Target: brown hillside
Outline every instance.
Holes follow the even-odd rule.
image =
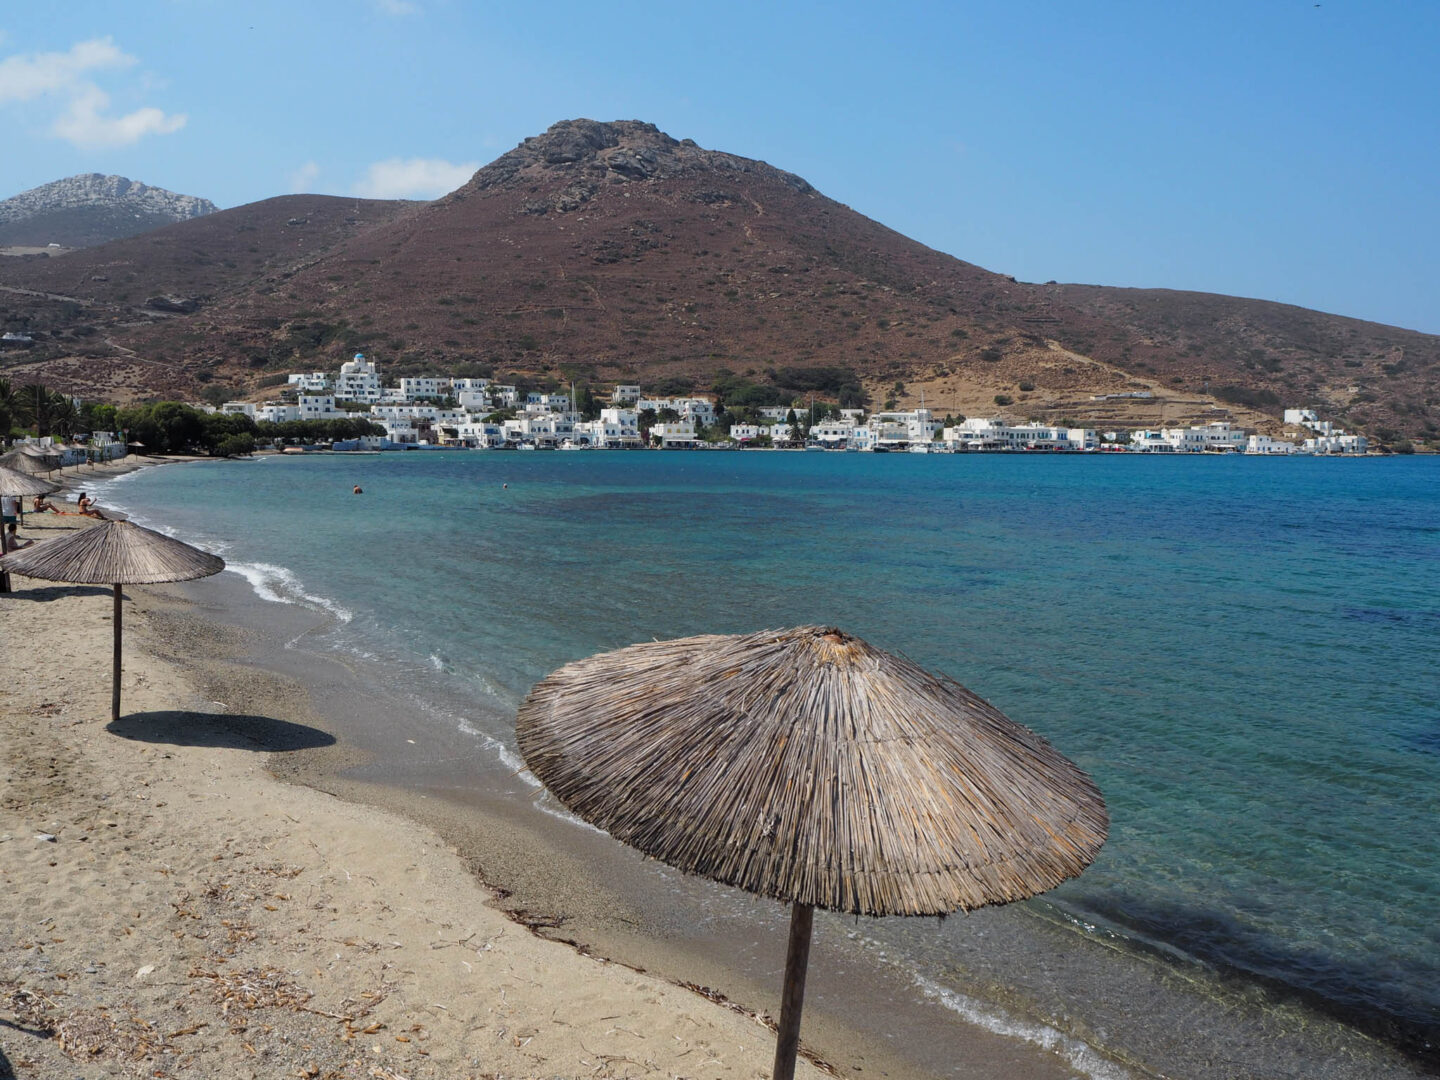
[[[1327,417],[1383,438],[1402,431],[1411,438],[1435,439],[1440,433],[1440,337],[1273,302],[1201,293],[1078,285],[1037,286],[1038,292],[1129,332],[1131,342],[1098,350],[1129,369],[1169,385],[1205,388],[1226,400],[1252,400],[1262,407],[1311,406]]]
[[[891,398],[971,415],[997,412],[1120,427],[1226,416],[1275,429],[1282,406],[1317,405],[1329,416],[1348,407],[1350,423],[1432,436],[1426,395],[1436,395],[1436,338],[1255,301],[1016,282],[925,247],[823,196],[803,180],[769,165],[677,141],[645,123],[574,121],[557,124],[483,168],[463,188],[431,204],[323,203],[329,209],[286,209],[283,216],[309,218],[304,226],[284,225],[278,199],[218,214],[103,248],[0,268],[2,284],[132,307],[161,292],[198,299],[195,313],[131,317],[108,335],[117,345],[168,365],[178,380],[188,371],[244,388],[268,372],[332,367],[360,347],[392,375],[470,366],[555,380],[630,381],[673,390],[709,387],[718,370],[826,396],[826,386],[852,370],[878,405]],[[105,366],[97,355],[64,371],[72,386]],[[1095,396],[1142,389],[1154,399],[1095,401]]]
[[[57,257],[0,258],[0,307],[4,330],[33,334],[37,344],[29,349],[0,351],[0,376],[15,382],[43,381],[55,388],[93,398],[125,400],[175,396],[193,398],[215,370],[225,371],[226,334],[197,326],[194,319],[149,302],[154,298],[172,298],[202,311],[221,297],[270,288],[310,263],[320,253],[360,231],[414,210],[417,203],[303,195],[273,198]],[[139,350],[129,344],[154,327],[154,340]]]

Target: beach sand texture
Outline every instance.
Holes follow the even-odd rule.
[[[267,751],[329,741],[320,731],[281,715],[237,717],[200,696],[190,674],[159,657],[148,615],[178,603],[162,586],[127,589],[122,718],[109,726],[110,592],[103,587],[56,585],[16,577],[0,618],[7,676],[0,691],[0,1074],[41,1079],[103,1076],[352,1077],[758,1077],[768,1075],[775,1035],[759,1021],[698,994],[536,936],[491,905],[495,897],[431,831],[386,812],[278,781],[266,770]],[[39,539],[89,524],[85,518],[35,515],[21,533]],[[823,1075],[814,1064],[802,1061],[798,1075]]]

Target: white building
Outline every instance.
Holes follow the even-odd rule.
[[[733,441],[743,443],[750,442],[762,437],[771,437],[772,427],[752,424],[732,424],[729,429],[729,438]]]
[[[406,377],[399,380],[399,388],[404,400],[411,401],[426,399],[436,399],[451,396],[451,379],[441,377]]]
[[[405,403],[401,404],[377,404],[371,406],[369,415],[378,422],[397,419],[423,420],[432,424],[440,418],[441,411],[437,406],[417,403]]]
[[[896,448],[914,443],[930,443],[940,423],[933,420],[931,410],[922,408],[903,412],[883,412],[874,414],[866,424],[874,434],[875,445]]]
[[[784,405],[782,406],[772,406],[760,407],[757,411],[761,417],[775,421],[784,421],[792,410],[794,410],[794,406],[790,405]]]
[[[1186,428],[1163,428],[1156,431],[1136,431],[1131,434],[1132,449],[1154,452],[1235,452],[1244,450],[1247,444],[1247,437],[1245,431],[1233,427],[1228,421],[1217,421],[1201,426],[1193,426]]]
[[[856,424],[853,420],[848,418],[840,420],[829,420],[818,422],[810,428],[809,436],[812,441],[833,447],[843,444],[848,445],[854,435]]]
[[[1294,454],[1300,448],[1294,443],[1289,441],[1276,439],[1271,436],[1262,434],[1251,434],[1247,439],[1244,453],[1258,455]]]
[[[241,401],[232,401],[223,403],[220,410],[223,414],[244,415],[254,420],[256,412],[256,406],[252,403]]]
[[[288,385],[300,392],[313,393],[323,393],[332,389],[332,377],[327,373],[321,372],[290,374],[287,378]]]
[[[408,417],[390,417],[384,418],[372,417],[373,422],[379,423],[386,430],[386,437],[393,443],[405,445],[417,445],[421,440],[421,434],[428,434],[431,429],[427,422]]]
[[[1040,451],[1080,452],[1098,449],[1099,440],[1093,429],[1061,427],[1032,423],[1013,424],[997,418],[968,418],[963,423],[943,429],[942,439],[948,448],[959,450],[984,451]]]
[[[650,436],[652,443],[658,440],[663,449],[693,448],[697,445],[696,428],[693,420],[683,419],[676,421],[670,421],[654,424],[650,430]]]
[[[282,423],[301,419],[299,405],[274,403],[265,403],[256,408],[254,417],[257,422]]]
[[[1338,434],[1336,435],[1323,435],[1305,440],[1303,446],[1306,451],[1313,454],[1365,454],[1368,449],[1368,441],[1364,436],[1356,435]]]
[[[464,445],[484,449],[504,447],[506,437],[503,425],[481,421],[473,421],[458,425],[458,441]]]
[[[322,420],[337,419],[345,417],[346,413],[335,408],[335,397],[328,395],[320,395],[300,394],[297,399],[297,407],[299,411],[298,419],[305,420]]]
[[[600,418],[594,423],[602,426],[598,430],[597,445],[603,448],[636,448],[643,445],[640,435],[637,410],[632,409],[614,408],[601,409]]]
[[[365,358],[362,353],[356,353],[352,360],[342,364],[334,393],[335,399],[375,403],[381,399],[381,381],[375,364]]]
[[[617,405],[633,404],[639,401],[641,396],[641,388],[637,385],[616,385],[612,391],[611,402]]]

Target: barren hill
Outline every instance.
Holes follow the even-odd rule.
[[[626,381],[674,390],[708,388],[720,374],[829,398],[860,383],[876,406],[891,398],[971,415],[997,412],[1115,426],[1196,420],[1232,414],[1244,422],[1276,427],[1281,406],[1316,405],[1328,413],[1349,407],[1352,422],[1423,438],[1437,434],[1426,401],[1436,393],[1438,338],[1272,304],[1220,297],[1020,283],[927,248],[824,196],[804,180],[771,165],[675,140],[647,123],[574,121],[557,124],[489,164],[457,191],[429,204],[375,204],[336,199],[313,211],[274,199],[58,259],[0,269],[2,283],[91,303],[121,324],[106,328],[116,345],[165,364],[177,381],[190,372],[243,389],[268,372],[332,367],[358,347],[373,355],[388,375],[477,368],[545,380]],[[36,351],[71,356],[62,374],[78,389],[109,362],[103,350],[56,349],[53,340]],[[112,316],[161,293],[196,302],[193,314]],[[1152,398],[1098,398],[1148,389]]]

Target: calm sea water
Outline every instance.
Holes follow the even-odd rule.
[[[483,734],[513,748],[510,721],[527,688],[557,665],[644,639],[814,623],[830,623],[955,678],[1049,739],[1097,778],[1113,814],[1112,837],[1094,867],[1046,898],[1065,910],[1154,945],[1319,996],[1341,1008],[1434,1032],[1440,1011],[1440,541],[1440,460],[858,455],[799,453],[427,453],[206,463],[139,472],[107,485],[103,500],[221,553],[267,597],[329,609],[337,618],[327,645],[370,657],[421,687],[432,680],[473,699]]]

